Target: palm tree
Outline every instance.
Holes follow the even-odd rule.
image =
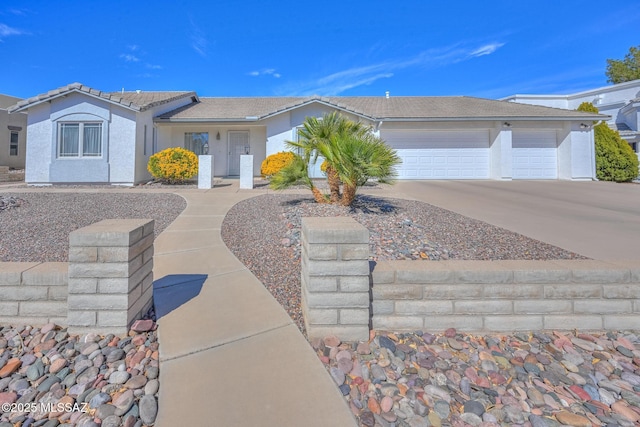
[[[332,167],[337,178],[343,185],[342,195],[338,202],[344,206],[350,206],[354,201],[358,188],[365,185],[369,178],[375,178],[382,183],[392,183],[396,175],[395,166],[400,163],[400,159],[394,150],[387,146],[384,141],[371,133],[361,135],[343,135],[330,138],[327,144],[323,144],[318,147],[319,154],[327,159],[328,164]]]
[[[270,187],[276,190],[283,190],[297,184],[302,185],[310,189],[317,203],[326,203],[327,199],[324,195],[313,183],[308,172],[308,162],[302,157],[298,155],[295,155],[294,160],[271,177],[270,183]]]
[[[302,152],[302,157],[308,162],[312,161],[316,162],[321,151],[321,146],[326,146],[331,138],[338,136],[357,135],[362,136],[370,132],[370,128],[361,123],[352,121],[335,111],[326,114],[321,118],[311,117],[307,117],[298,133],[298,142],[287,141],[288,145]],[[331,162],[329,162],[326,171],[330,192],[330,203],[338,203],[340,199],[340,180]]]
[[[275,189],[284,189],[296,183],[300,183],[310,188],[317,202],[324,203],[328,200],[314,185],[308,174],[308,165],[310,161],[317,161],[318,156],[325,157],[327,164],[326,172],[330,190],[329,202],[349,206],[353,203],[358,187],[363,186],[369,178],[377,178],[379,182],[390,183],[395,176],[395,167],[400,161],[395,151],[386,145],[383,140],[373,135],[370,127],[351,121],[336,112],[324,115],[322,119],[307,117],[299,133],[300,137],[298,142],[286,142],[291,147],[299,150],[303,153],[293,162],[282,170],[272,178],[271,186]],[[340,184],[343,184],[343,191],[340,195]]]

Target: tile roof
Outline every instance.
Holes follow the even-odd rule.
[[[7,109],[21,100],[21,98],[14,97],[8,95],[0,94],[0,109]]]
[[[296,107],[315,102],[323,103],[373,120],[487,120],[514,119],[585,120],[597,118],[603,119],[607,116],[562,109],[503,101],[461,96],[443,97],[313,97],[257,97],[235,98],[200,98],[200,102],[168,112],[157,117],[157,121],[204,121],[213,120],[226,121],[264,119]]]
[[[72,83],[72,84],[52,90],[46,93],[22,100],[8,108],[9,112],[15,112],[24,110],[34,105],[74,92],[82,93],[114,103],[118,104],[135,111],[144,111],[154,107],[160,105],[185,97],[192,96],[197,98],[196,92],[175,92],[167,91],[149,92],[145,91],[137,92],[106,92],[94,89],[80,83]]]

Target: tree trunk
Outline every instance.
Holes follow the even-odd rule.
[[[340,180],[336,171],[332,166],[328,166],[326,170],[328,183],[330,191],[330,203],[334,203],[336,204],[340,202]]]
[[[318,188],[314,186],[314,187],[311,188],[312,193],[314,198],[317,203],[327,203],[327,200],[325,196]]]
[[[341,205],[345,206],[349,206],[354,202],[356,194],[357,186],[353,185],[349,185],[345,183],[344,185],[342,198],[341,201]]]

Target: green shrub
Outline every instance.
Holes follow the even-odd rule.
[[[627,182],[635,179],[638,175],[639,161],[636,154],[628,143],[621,138],[618,132],[608,127],[607,123],[602,123],[594,127],[595,139],[596,167],[596,176],[599,180],[621,182]]]
[[[147,168],[154,178],[161,180],[163,182],[171,184],[181,183],[195,176],[198,172],[198,157],[192,151],[177,147],[166,149],[155,154],[150,157]]]
[[[596,177],[600,180],[606,181],[625,182],[631,181],[638,176],[639,170],[638,171],[639,164],[638,157],[629,144],[621,138],[618,132],[612,129],[604,122],[594,126],[594,131],[596,163]],[[582,102],[576,110],[581,111],[599,114],[599,110],[591,102]]]
[[[261,175],[265,177],[270,177],[276,174],[283,168],[289,164],[294,160],[294,153],[289,151],[285,151],[283,152],[279,152],[266,157],[261,166]]]

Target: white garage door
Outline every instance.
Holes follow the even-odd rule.
[[[381,131],[381,136],[392,148],[396,149],[399,156],[402,160],[402,164],[398,166],[398,179],[404,180],[413,179],[485,179],[489,177],[489,136],[487,131],[389,131]]]
[[[558,168],[557,167],[557,152],[556,131],[548,131],[514,130],[512,135],[513,175],[513,179],[557,179]]]

